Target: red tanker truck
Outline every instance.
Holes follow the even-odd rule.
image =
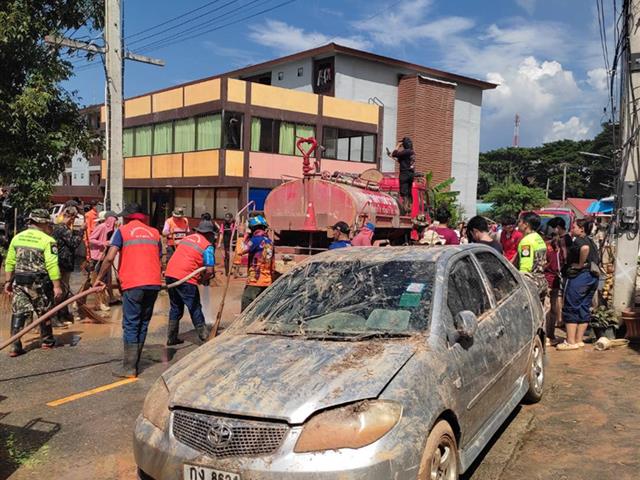
[[[346,221],[355,232],[367,221],[376,225],[375,240],[388,239],[391,244],[402,244],[409,240],[412,227],[412,217],[426,212],[425,197],[425,183],[418,178],[413,184],[413,205],[411,215],[402,215],[398,199],[399,182],[397,176],[385,175],[374,169],[368,170],[359,175],[337,172],[321,172],[318,161],[313,168],[308,160],[318,146],[314,138],[298,139],[297,145],[303,156],[303,178],[286,182],[273,189],[266,198],[264,209],[266,218],[275,234],[279,253],[308,255],[326,249],[331,240],[327,237],[327,229],[339,221]],[[307,151],[302,146],[305,142],[311,146]]]

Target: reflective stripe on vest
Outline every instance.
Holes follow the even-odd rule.
[[[142,286],[158,286],[162,285],[160,253],[159,249],[160,235],[157,230],[144,224],[136,219],[120,228],[123,244],[120,254],[120,260],[119,275],[122,289],[126,290]]]
[[[179,243],[169,261],[165,272],[165,276],[177,279],[183,278],[204,265],[203,255],[205,251],[211,244],[202,234],[196,233],[186,237]],[[187,282],[196,285],[198,284],[198,278],[194,277]]]

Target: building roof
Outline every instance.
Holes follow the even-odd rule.
[[[580,213],[584,216],[588,215],[587,211],[589,207],[596,199],[577,198],[573,197],[566,198],[566,207],[572,208]],[[547,206],[547,208],[558,208],[562,207],[562,200],[551,200]]]
[[[228,72],[219,76],[242,76],[254,74],[271,68],[278,65],[302,59],[327,56],[334,54],[341,54],[381,63],[402,69],[411,70],[416,73],[434,76],[447,80],[468,85],[475,86],[484,90],[497,88],[497,84],[420,65],[344,46],[334,43],[331,43],[312,49],[296,53],[258,64]]]

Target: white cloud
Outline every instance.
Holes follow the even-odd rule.
[[[517,5],[524,9],[529,15],[533,15],[536,6],[537,0],[516,0]]]
[[[255,53],[242,49],[225,46],[216,43],[209,40],[203,42],[204,47],[212,52],[216,55],[222,57],[229,58],[232,64],[237,67],[242,67],[258,63],[262,60],[257,57]]]
[[[591,136],[591,125],[587,125],[579,117],[573,116],[565,122],[559,121],[553,121],[551,127],[545,135],[544,138],[544,142],[549,142],[566,139],[573,140],[580,140],[588,138]]]
[[[333,37],[317,32],[309,32],[281,21],[268,19],[263,24],[250,26],[251,33],[250,34],[251,39],[260,44],[274,49],[283,54],[291,53],[314,48],[332,42],[358,49],[366,49],[371,47],[371,42],[360,35],[345,37],[339,36]]]
[[[608,91],[609,89],[607,72],[605,68],[598,68],[587,71],[587,83],[596,90],[604,93]]]

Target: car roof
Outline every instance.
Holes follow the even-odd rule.
[[[406,261],[439,262],[446,262],[449,258],[458,253],[465,251],[493,251],[489,246],[478,244],[433,246],[372,247],[349,247],[330,250],[314,256],[309,260],[312,262],[331,262],[350,261],[357,260],[365,262]]]

